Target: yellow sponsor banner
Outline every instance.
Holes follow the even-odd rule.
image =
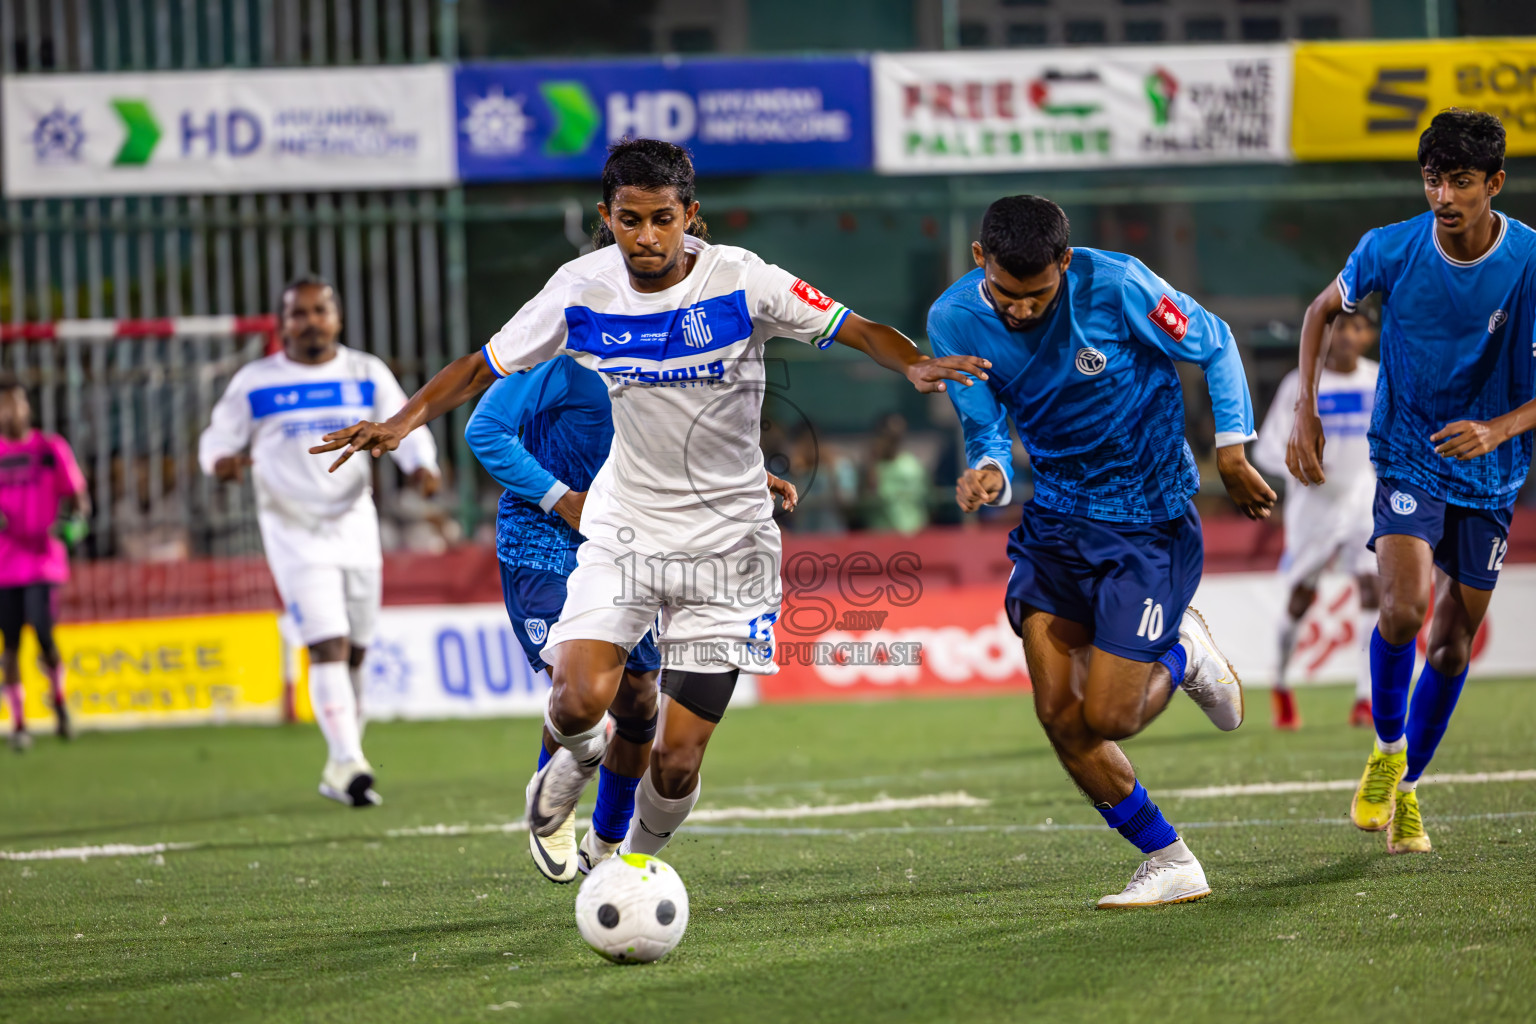
[[[281,646],[277,613],[265,612],[59,625],[54,632],[65,661],[68,704],[78,727],[90,729],[227,722],[276,722],[281,720],[283,684]],[[30,629],[24,635],[21,656],[26,716],[30,730],[43,731],[53,725],[48,682],[37,666],[38,648]]]
[[[1489,38],[1433,41],[1297,44],[1295,57],[1292,150],[1300,160],[1416,159],[1418,137],[1436,113],[1451,106],[1484,110],[1499,116],[1506,126],[1509,156],[1536,154],[1536,38]]]

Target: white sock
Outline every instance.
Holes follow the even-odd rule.
[[[546,707],[545,725],[555,742],[569,750],[579,764],[587,765],[600,761],[606,751],[614,731],[615,724],[611,716],[606,712],[596,725],[579,733],[566,735],[556,727]]]
[[[359,743],[365,732],[367,719],[364,698],[365,674],[362,666],[349,666],[349,677],[355,701]]]
[[[1395,754],[1405,751],[1407,746],[1406,734],[1395,741],[1389,742],[1384,742],[1378,735],[1375,742],[1377,750],[1384,754]]]
[[[1286,618],[1280,628],[1278,638],[1278,648],[1279,658],[1276,679],[1276,687],[1284,689],[1287,669],[1295,648],[1298,629],[1300,624],[1299,620]]]
[[[1182,839],[1178,839],[1173,843],[1148,855],[1149,859],[1153,860],[1161,864],[1187,864],[1197,860]]]
[[[677,799],[665,799],[654,789],[648,770],[636,790],[634,812],[629,829],[619,850],[620,854],[635,853],[657,855],[667,844],[670,838],[686,819],[699,799],[702,787],[701,779],[690,794]]]
[[[346,662],[325,662],[309,665],[309,693],[316,720],[327,741],[330,761],[351,761],[363,759],[356,701]]]
[[[1357,629],[1359,640],[1359,659],[1354,699],[1368,701],[1372,698],[1372,688],[1370,658],[1370,638],[1377,625],[1378,617],[1378,609],[1362,609],[1358,612]]]
[[[1397,790],[1402,793],[1412,792],[1415,790],[1419,780],[1410,780],[1404,779],[1397,785]]]

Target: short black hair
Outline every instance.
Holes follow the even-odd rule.
[[[626,137],[610,146],[601,179],[604,205],[610,207],[619,188],[632,187],[647,191],[660,191],[670,188],[685,209],[695,201],[695,173],[691,156],[685,148],[663,140]],[[592,238],[595,249],[614,243],[614,237],[600,218],[594,229]],[[687,233],[707,240],[709,234],[703,218],[696,216],[686,227]]]
[[[1056,203],[1042,196],[1016,195],[1004,197],[993,202],[983,216],[979,241],[984,255],[1014,277],[1029,278],[1059,262],[1068,250],[1070,227],[1066,214]]]
[[[1449,108],[1438,113],[1420,136],[1417,161],[1423,170],[1439,174],[1459,170],[1481,170],[1489,177],[1503,169],[1506,144],[1506,130],[1499,118],[1487,112],[1460,108]]]
[[[0,372],[0,393],[6,393],[15,390],[25,390],[19,378],[15,374],[8,372]]]
[[[338,316],[342,315],[342,303],[340,294],[332,282],[320,275],[310,272],[305,272],[294,277],[286,283],[278,297],[277,312],[281,315],[283,311],[287,294],[303,287],[316,287],[330,289]]]
[[[695,199],[695,173],[690,155],[684,148],[663,140],[625,138],[611,146],[602,173],[603,203],[610,206],[618,188],[633,187],[648,191],[660,191],[667,188],[674,189],[679,202],[686,208]]]

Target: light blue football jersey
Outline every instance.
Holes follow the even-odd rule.
[[[1112,522],[1153,524],[1181,517],[1200,480],[1184,434],[1184,403],[1175,361],[1194,362],[1204,370],[1214,408],[1218,447],[1254,439],[1253,409],[1240,356],[1229,326],[1129,255],[1075,246],[1061,295],[1040,326],[1022,332],[1008,329],[992,304],[979,268],[958,279],[931,307],[927,329],[936,355],[975,355],[992,361],[988,380],[967,388],[951,384],[947,390],[962,420],[969,465],[997,464],[1011,483],[1013,472],[1007,418],[1011,416],[1034,467],[1034,502],[1051,510]]]
[[[1532,437],[1526,433],[1475,459],[1461,461],[1436,454],[1430,436],[1455,419],[1490,420],[1530,401],[1536,382],[1536,322],[1532,282],[1536,233],[1519,221],[1497,212],[1499,234],[1489,251],[1473,262],[1453,260],[1439,245],[1432,211],[1413,219],[1373,230],[1362,237],[1337,280],[1346,310],[1352,311],[1361,298],[1376,291],[1382,294],[1381,367],[1370,434],[1372,460],[1380,477],[1414,483],[1435,497],[1461,506],[1490,509],[1507,507],[1526,478],[1531,459]]]

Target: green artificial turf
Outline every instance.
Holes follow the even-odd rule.
[[[1096,912],[1094,900],[1123,886],[1141,858],[1076,794],[1044,742],[1026,698],[770,707],[731,712],[705,765],[702,808],[773,808],[964,793],[987,805],[715,822],[684,829],[665,854],[689,886],[693,919],[681,947],[655,966],[612,967],[585,948],[573,924],[574,886],[549,885],[531,867],[524,833],[390,834],[431,825],[493,826],[516,821],[535,752],[537,721],[375,724],[366,736],[386,805],[353,812],[315,794],[324,748],[314,727],[194,729],[85,736],[68,746],[41,737],[31,754],[0,756],[0,850],[12,852],[105,844],[196,843],[161,854],[0,862],[0,1021],[682,1021],[1305,1021],[1529,1021],[1536,978],[1536,782],[1427,784],[1419,791],[1435,853],[1389,858],[1384,837],[1347,826],[1347,790],[1197,799],[1159,796],[1179,787],[1352,779],[1364,763],[1370,735],[1344,726],[1350,695],[1334,688],[1301,692],[1305,729],[1292,735],[1271,731],[1260,691],[1243,730],[1220,735],[1183,699],[1127,747],[1149,789],[1204,863],[1215,894],[1200,903],[1145,911]],[[1536,769],[1536,683],[1471,683],[1431,773]]]

